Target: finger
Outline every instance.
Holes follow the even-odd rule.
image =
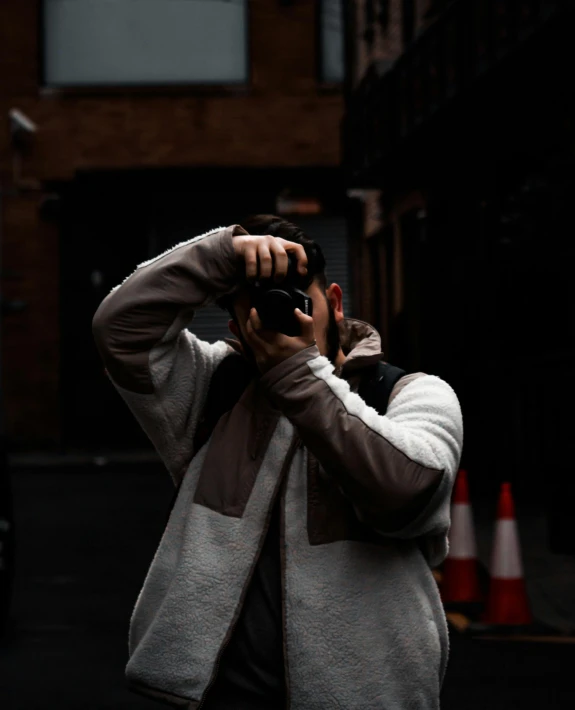
[[[266,329],[258,315],[256,309],[252,307],[246,327],[252,335],[252,342],[255,341],[255,348],[259,351],[265,351],[270,347],[277,347],[282,348],[285,344],[284,340],[288,337],[276,331]]]
[[[305,250],[303,246],[294,242],[290,242],[286,240],[281,240],[283,241],[283,245],[286,251],[294,253],[296,257],[298,264],[298,268],[299,272],[303,275],[307,274],[308,259]]]
[[[254,327],[250,318],[246,323],[246,338],[249,344],[257,351],[261,350],[266,344],[264,340],[259,336]]]
[[[308,259],[304,247],[300,245],[298,250],[299,266],[300,271],[302,275],[306,275],[308,271]]]
[[[269,246],[264,242],[259,242],[257,254],[258,256],[260,269],[259,274],[261,279],[271,278],[273,262]]]
[[[275,271],[275,281],[278,282],[282,280],[286,277],[288,271],[289,263],[288,255],[284,248],[275,239],[270,245],[270,250],[273,255]]]
[[[249,318],[249,322],[251,322],[252,326],[255,331],[261,330],[263,329],[263,325],[258,313],[254,306],[250,311]]]
[[[248,342],[253,341],[255,334],[254,328],[253,326],[250,317],[246,322],[246,338]]]
[[[257,276],[257,249],[255,245],[246,246],[244,253],[244,258],[246,266],[246,278],[249,280],[254,280]]]
[[[298,308],[296,308],[295,313],[302,327],[302,337],[308,342],[315,341],[315,333],[314,322],[312,317],[305,314]]]

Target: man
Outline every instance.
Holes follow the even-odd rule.
[[[136,603],[130,623],[127,681],[133,691],[178,707],[203,710],[288,708],[292,710],[429,710],[437,708],[448,655],[447,625],[431,568],[446,557],[451,490],[464,443],[460,404],[450,385],[435,376],[420,372],[401,378],[393,389],[385,417],[368,407],[356,391],[367,368],[382,358],[380,337],[372,326],[343,316],[341,287],[334,283],[327,288],[322,251],[295,226],[276,217],[262,216],[193,238],[142,264],[104,299],[93,319],[94,336],[110,378],[159,452],[176,485],[181,484],[165,530]],[[298,313],[302,335],[291,337],[264,329],[249,301],[247,283],[255,278],[286,278],[289,253],[296,255],[299,273],[313,302],[313,318]],[[236,349],[253,375],[236,405],[219,420],[209,441],[196,451],[193,444],[215,370]],[[203,342],[187,329],[196,309],[215,302],[230,309],[236,341]]]

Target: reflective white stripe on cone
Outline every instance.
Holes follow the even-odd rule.
[[[468,488],[467,473],[464,469],[460,469],[455,486],[451,512],[451,526],[449,534],[449,552],[443,566],[443,575],[440,587],[441,597],[444,603],[458,602],[471,603],[483,601],[478,579],[476,543]]]
[[[495,536],[491,559],[491,580],[487,607],[483,620],[489,624],[507,626],[532,624],[533,619],[531,614],[524,580],[520,549],[520,545],[510,483],[503,483],[499,500]]]

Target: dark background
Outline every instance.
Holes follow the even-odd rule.
[[[181,241],[254,212],[281,212],[325,241],[327,258],[346,287],[348,314],[376,326],[389,361],[409,371],[425,371],[445,378],[459,395],[464,418],[463,467],[468,473],[481,573],[488,580],[500,484],[512,482],[527,592],[537,632],[522,640],[485,640],[450,628],[452,649],[442,700],[442,708],[572,708],[575,703],[572,674],[575,660],[575,472],[569,447],[575,386],[572,208],[575,196],[574,8],[571,2],[554,0],[249,0],[245,16],[248,75],[239,83],[66,86],[49,83],[47,4],[61,0],[6,0],[0,4],[0,607],[0,709],[152,707],[152,702],[127,692],[124,682],[129,617],[163,530],[173,485],[151,445],[104,374],[91,334],[91,319],[103,297],[141,263]],[[343,69],[335,79],[323,57],[324,43],[341,41]],[[34,133],[15,131],[8,112],[16,107],[37,125]],[[218,331],[210,314],[195,324],[205,338]]]

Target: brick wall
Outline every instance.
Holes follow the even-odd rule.
[[[40,189],[4,198],[0,219],[3,269],[19,274],[19,280],[3,282],[3,296],[18,295],[29,303],[27,312],[3,317],[3,374],[6,435],[23,447],[58,443],[58,229],[42,220],[38,208],[43,197],[42,186],[53,180],[71,180],[78,169],[196,166],[338,166],[340,159],[339,124],[344,111],[340,89],[317,85],[316,2],[304,0],[285,7],[275,0],[250,0],[250,45],[251,85],[233,91],[189,90],[82,93],[46,92],[39,85],[39,3],[35,0],[4,0],[0,5],[0,184],[5,191],[14,188],[7,113],[12,106],[21,109],[39,126],[30,152],[23,161],[22,174],[29,183],[38,182]]]
[[[59,434],[59,406],[58,373],[59,359],[58,242],[59,236],[57,227],[40,219],[39,213],[40,195],[33,193],[3,197],[2,260],[2,297],[8,301],[15,299],[23,300],[26,305],[23,311],[4,314],[2,325],[2,362],[5,432],[15,446],[25,446],[28,439],[46,447],[56,441]]]
[[[354,0],[356,64],[355,63],[356,72],[354,78],[354,85],[359,82],[370,65],[376,61],[383,68],[392,63],[403,52],[402,33],[402,0],[389,0],[389,10],[388,23],[386,29],[383,28],[378,18],[379,3],[375,0]],[[425,19],[425,14],[432,5],[433,0],[415,0],[415,35],[424,30],[434,19]],[[370,45],[365,39],[366,21],[366,3],[371,3],[375,10],[375,20],[373,41]]]
[[[321,92],[316,82],[315,2],[307,0],[283,8],[276,0],[250,0],[250,14],[252,85],[221,95],[205,90],[184,90],[169,94],[136,92],[113,95],[68,95],[42,92],[38,86],[39,67],[37,2],[29,0],[5,0],[0,5],[0,93],[30,116],[39,125],[36,147],[26,166],[29,172],[42,179],[71,177],[78,168],[139,166],[144,165],[338,165],[340,157],[339,123],[343,109],[340,92]],[[4,132],[0,138],[4,151],[7,137]]]

